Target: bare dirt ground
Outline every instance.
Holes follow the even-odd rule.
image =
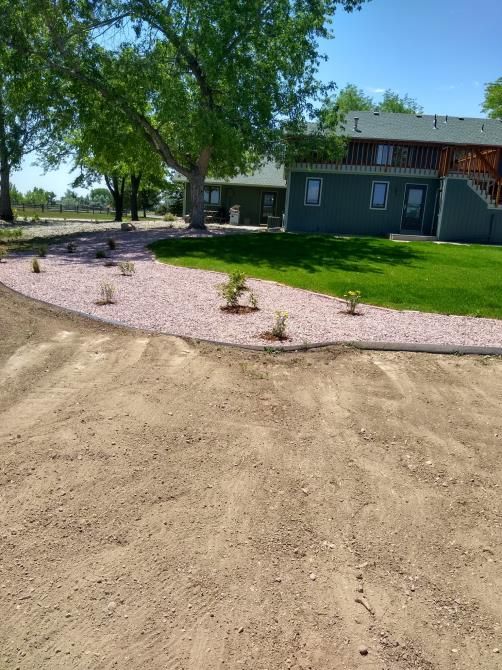
[[[390,669],[394,670],[499,669],[502,665],[501,428],[502,362],[496,359],[365,352],[342,349],[278,355],[245,352],[122,330],[80,319],[0,290],[0,668],[174,670]]]

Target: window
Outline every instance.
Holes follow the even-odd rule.
[[[221,194],[221,190],[219,186],[204,186],[204,204],[216,205],[220,205]]]
[[[376,165],[392,165],[393,150],[393,146],[391,145],[380,144],[377,146]]]
[[[372,185],[371,199],[370,206],[371,209],[387,209],[387,203],[389,183],[387,182],[378,182],[374,181]]]
[[[318,178],[307,178],[306,182],[305,197],[305,205],[316,206],[320,206],[321,199],[322,179]]]

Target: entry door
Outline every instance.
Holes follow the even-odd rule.
[[[407,184],[406,188],[403,212],[401,226],[402,230],[417,231],[421,231],[422,227],[424,212],[427,186]]]
[[[261,223],[267,223],[268,216],[274,216],[276,207],[276,192],[263,192],[262,196],[261,219]]]

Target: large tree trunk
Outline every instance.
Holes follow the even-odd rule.
[[[10,166],[8,161],[3,154],[0,158],[0,219],[9,223],[14,222],[14,216],[11,204],[10,189]]]
[[[104,175],[105,182],[112,196],[114,202],[115,216],[114,221],[118,222],[122,222],[123,218],[123,203],[124,199],[125,177],[120,178],[116,175],[112,175],[111,177]]]
[[[132,173],[130,177],[131,187],[131,221],[139,221],[138,204],[138,196],[139,188],[141,180],[141,174],[136,175]],[[145,216],[146,219],[146,213]]]
[[[206,230],[204,211],[204,176],[191,174],[189,178],[191,201],[191,211],[189,229]]]

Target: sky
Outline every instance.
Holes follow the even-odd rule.
[[[442,115],[483,116],[481,109],[485,84],[502,76],[500,29],[502,22],[502,0],[373,0],[365,4],[360,12],[347,13],[341,10],[337,12],[332,27],[335,38],[321,43],[321,49],[329,58],[321,66],[320,77],[324,82],[333,81],[341,88],[348,83],[355,84],[378,101],[386,88],[414,97],[424,108],[425,113]],[[73,178],[67,165],[45,175],[39,167],[33,166],[36,156],[30,156],[25,159],[21,170],[13,174],[12,181],[23,192],[37,185],[61,196],[70,185]]]

